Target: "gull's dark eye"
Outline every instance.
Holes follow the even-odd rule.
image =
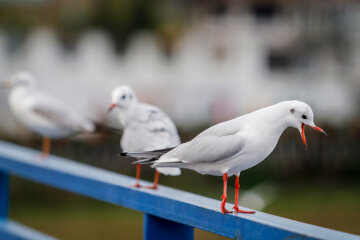
[[[123,94],[121,98],[123,99],[127,98],[126,97],[125,93],[124,96]]]
[[[303,114],[302,117],[302,119],[305,119],[306,121],[307,117],[307,116]]]

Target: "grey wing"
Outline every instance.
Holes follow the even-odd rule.
[[[135,116],[129,125],[125,128],[124,133],[121,139],[121,146],[124,151],[146,151],[157,150],[176,146],[180,144],[180,139],[177,132],[175,125],[167,115],[159,109],[155,107],[148,105],[140,104],[136,110],[133,114]]]
[[[167,161],[166,158],[170,161],[180,161],[184,163],[196,163],[217,162],[229,160],[238,155],[245,149],[246,139],[239,136],[240,135],[231,134],[233,135],[217,136],[201,136],[196,138],[191,141],[181,145],[170,152],[164,155],[164,158],[159,160],[158,163]]]
[[[180,139],[175,125],[168,115],[158,108],[154,107],[154,106],[142,104],[138,120],[139,124],[144,126],[149,133],[155,138],[162,139],[168,143],[164,144],[170,146],[162,146],[161,148],[176,146],[180,144]]]
[[[132,126],[125,128],[124,132],[121,139],[121,146],[124,151],[128,152],[149,151],[161,149],[170,147],[170,142],[168,138],[164,137],[159,134],[155,134],[151,132],[143,125],[137,125],[136,127]]]
[[[84,118],[77,113],[73,110],[58,100],[49,96],[42,94],[37,94],[29,103],[31,111],[36,114],[40,117],[44,118],[61,128],[68,130],[75,131],[86,131],[90,132],[94,131],[95,126],[92,122]]]

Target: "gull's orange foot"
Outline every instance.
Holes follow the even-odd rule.
[[[256,212],[254,211],[249,211],[241,210],[237,207],[235,206],[233,207],[234,211],[234,212],[239,213],[253,214]]]
[[[224,207],[226,206],[221,206],[221,212],[224,214],[228,213],[232,213],[233,212],[228,210]]]
[[[145,188],[149,189],[153,189],[154,190],[158,189],[158,186],[153,185],[151,186],[146,186]]]
[[[221,197],[222,200],[221,205],[221,212],[224,214],[228,213],[232,213],[232,211],[227,210],[225,207],[227,197],[223,195]]]
[[[46,160],[49,156],[49,154],[45,153],[41,153],[37,155],[36,156],[36,160],[42,162]]]
[[[136,188],[141,188],[141,185],[138,183],[137,183],[132,186]]]

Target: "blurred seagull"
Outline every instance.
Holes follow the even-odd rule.
[[[120,144],[123,151],[139,152],[140,151],[150,151],[154,150],[174,147],[180,144],[180,139],[175,125],[169,117],[162,111],[158,108],[154,106],[138,102],[138,101],[132,89],[125,85],[123,85],[116,88],[112,91],[112,103],[108,110],[109,112],[116,107],[119,111],[119,122],[123,125],[124,129]],[[178,168],[156,168],[153,185],[147,188],[155,189],[157,188],[159,176],[159,172],[165,175],[169,175],[176,176],[181,174],[181,170]],[[135,187],[141,187],[139,182],[140,180],[141,165],[137,164],[136,178],[137,180]],[[142,157],[138,159],[144,159]]]
[[[233,208],[235,212],[244,213],[254,213],[254,211],[248,211],[240,210],[238,206],[238,198],[239,180],[240,172],[252,167],[264,160],[274,149],[281,135],[286,128],[291,127],[297,128],[300,132],[304,144],[306,145],[305,130],[305,125],[325,134],[325,131],[315,125],[313,120],[314,118],[312,110],[308,104],[298,101],[285,101],[250,113],[239,117],[232,120],[220,123],[204,131],[188,142],[184,143],[173,149],[168,150],[139,153],[133,152],[123,153],[123,155],[139,158],[144,158],[134,163],[151,163],[153,167],[170,167],[191,169],[203,174],[223,176],[223,192],[221,206],[221,213],[231,213],[225,207],[227,196],[227,181],[229,176],[236,175],[235,186],[235,203]]]
[[[19,72],[13,76],[10,80],[2,83],[2,87],[11,89],[8,100],[10,108],[13,114],[18,121],[34,132],[44,137],[41,157],[45,157],[49,155],[51,144],[51,139],[56,139],[65,138],[76,133],[83,132],[93,132],[95,128],[94,124],[90,121],[83,117],[59,100],[38,90],[36,86],[36,81],[33,75],[28,72]]]

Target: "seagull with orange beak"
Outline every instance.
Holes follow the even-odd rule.
[[[138,102],[136,96],[131,88],[125,85],[123,85],[116,88],[112,91],[112,102],[108,110],[108,113],[114,109],[118,109],[118,117],[120,122],[124,129],[120,144],[123,151],[149,151],[159,149],[175,147],[180,144],[180,139],[175,125],[169,117],[160,109],[154,106]],[[159,176],[159,172],[165,175],[177,176],[181,174],[181,170],[177,168],[156,168],[153,185],[146,188],[156,189],[158,186]],[[139,163],[136,167],[136,182],[135,187],[141,187],[140,182],[141,165]]]
[[[24,125],[30,130],[43,137],[43,144],[41,157],[43,158],[49,156],[51,144],[51,139],[62,139],[81,132],[93,132],[95,129],[95,125],[89,120],[85,118],[61,101],[39,90],[36,85],[36,79],[30,72],[19,72],[13,76],[10,80],[1,83],[2,87],[6,89],[10,89],[10,93],[8,99],[10,108],[16,120]]]
[[[138,164],[152,164],[152,167],[165,167],[184,168],[194,170],[201,174],[205,174],[219,176],[223,176],[223,194],[220,209],[223,214],[232,212],[225,208],[227,197],[227,181],[229,177],[235,175],[235,203],[233,208],[236,213],[254,213],[254,211],[240,210],[238,204],[238,191],[240,187],[239,178],[241,172],[256,165],[265,159],[274,149],[282,133],[289,127],[297,128],[300,132],[304,144],[306,145],[305,131],[305,125],[325,134],[325,131],[315,125],[313,112],[309,105],[303,102],[297,101],[285,101],[250,113],[228,121],[217,124],[207,129],[188,142],[182,144],[175,148],[162,151],[159,150],[151,152],[129,152],[122,155],[144,159],[134,162]]]

